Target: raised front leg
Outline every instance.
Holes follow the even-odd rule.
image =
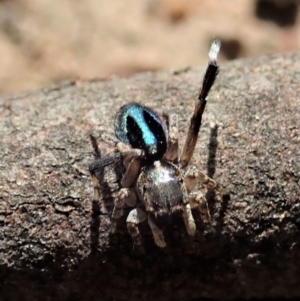
[[[200,93],[198,97],[198,101],[195,106],[194,112],[191,118],[190,124],[183,149],[180,159],[180,163],[181,167],[187,167],[193,155],[198,138],[198,136],[202,121],[202,116],[205,109],[207,96],[217,76],[219,67],[217,63],[217,56],[221,45],[219,40],[215,40],[212,44],[209,54],[209,63],[205,73]]]

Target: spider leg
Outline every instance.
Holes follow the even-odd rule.
[[[163,248],[166,247],[166,243],[164,238],[163,231],[157,226],[149,214],[148,219],[148,223],[150,227],[154,238],[155,244],[159,247]]]
[[[141,149],[135,149],[128,145],[124,143],[119,141],[117,138],[110,135],[104,134],[102,134],[101,139],[107,143],[112,143],[114,144],[117,151],[120,155],[122,157],[124,166],[126,167],[126,171],[122,178],[121,182],[121,186],[127,188],[125,187],[129,187],[133,185],[137,179],[141,166],[142,162],[141,158],[145,155]]]
[[[111,135],[107,134],[102,134],[101,137],[102,141],[106,142],[104,143],[112,144],[115,146],[115,150],[121,154],[122,158],[124,158],[126,168],[129,163],[130,163],[133,158],[143,157],[145,155],[144,154],[143,150],[139,149],[132,148],[131,146],[120,141],[115,137]]]
[[[213,189],[217,191],[222,195],[226,194],[226,189],[219,184],[213,179],[209,177],[204,173],[199,170],[196,166],[192,165],[190,165],[184,176],[184,181],[186,185],[188,192],[192,191],[195,187],[198,181],[204,185],[209,189]]]
[[[183,194],[183,218],[185,225],[187,231],[190,236],[194,236],[196,231],[196,226],[195,221],[192,214],[191,207],[187,193],[187,189],[185,184],[184,182],[182,186]]]
[[[227,194],[226,189],[219,184],[213,179],[209,177],[204,173],[200,171],[198,171],[198,173],[197,177],[199,181],[203,184],[209,189],[213,189],[217,191],[222,195]]]
[[[100,185],[98,179],[95,175],[90,176],[92,177],[93,186],[94,190],[94,195],[93,200],[97,202],[100,200]]]
[[[187,231],[190,236],[194,236],[196,231],[196,227],[194,219],[192,215],[191,208],[190,204],[188,203],[189,204],[185,204],[184,208],[183,217],[185,225]]]
[[[226,194],[225,188],[223,187],[214,180],[202,172],[194,165],[190,165],[184,176],[184,182],[186,186],[189,193],[189,203],[192,208],[198,208],[202,220],[205,225],[211,227],[211,220],[208,206],[207,201],[205,197],[202,192],[198,191],[191,191],[195,188],[198,181],[204,185],[209,189],[213,189],[217,191],[221,194]]]
[[[140,170],[142,162],[142,160],[138,158],[133,158],[128,165],[125,173],[122,178],[121,183],[122,187],[129,187],[133,185],[136,181],[139,175]]]
[[[164,156],[164,158],[168,161],[176,161],[178,158],[178,115],[174,113],[172,113],[168,115],[168,134],[169,132],[167,150]]]
[[[127,227],[128,231],[132,238],[134,246],[135,245],[141,245],[141,239],[138,227],[138,224],[146,220],[147,219],[147,215],[146,214],[143,210],[139,208],[134,208],[136,209],[131,210],[127,218]]]
[[[125,204],[129,205],[133,208],[136,204],[136,197],[135,193],[131,190],[127,188],[123,188],[119,190],[117,195],[114,200],[114,207],[112,212],[111,221],[111,230],[110,228],[111,233],[114,233],[116,229],[117,220],[123,215],[123,209]]]
[[[90,164],[89,169],[92,179],[93,186],[94,190],[94,196],[93,200],[96,202],[99,202],[101,198],[101,193],[100,184],[101,180],[103,177],[104,168],[108,166],[112,166],[118,163],[121,159],[121,158],[120,154],[116,153],[115,154],[104,156],[100,158],[98,158],[93,162]],[[102,205],[102,210],[100,211],[106,212],[104,204],[100,204]]]
[[[211,226],[211,220],[208,206],[207,201],[203,193],[199,191],[194,191],[189,194],[189,203],[191,207],[192,208],[196,208],[199,210],[201,219],[206,226],[209,227]]]
[[[189,163],[192,157],[197,142],[198,136],[202,121],[202,117],[206,104],[206,98],[217,76],[219,67],[217,63],[217,55],[219,51],[220,47],[220,41],[216,40],[212,43],[209,55],[209,63],[205,73],[200,93],[198,97],[198,101],[195,106],[194,112],[190,121],[190,125],[188,131],[187,136],[182,153],[180,159],[180,163],[182,167],[186,167]]]
[[[107,134],[102,134],[101,136],[101,140],[108,144],[113,144],[120,153],[126,155],[138,156],[142,154],[143,152],[142,150],[133,148],[129,145],[120,141],[119,139],[114,136]]]
[[[96,172],[103,169],[102,165],[104,165],[100,162],[104,162],[101,159],[101,155],[100,151],[98,147],[97,140],[92,134],[90,134],[90,138],[92,146],[94,150],[94,154],[96,159],[91,165],[90,163],[89,169],[92,179],[93,186],[94,190],[94,201],[98,202],[100,199],[100,186],[99,181],[96,175]]]

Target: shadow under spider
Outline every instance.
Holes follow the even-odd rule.
[[[213,178],[214,175],[216,170],[216,153],[218,145],[217,136],[218,138],[218,125],[216,125],[212,128],[211,128],[209,144],[208,145],[208,151],[209,151],[207,163],[207,175],[212,178]]]
[[[99,233],[100,223],[100,206],[98,201],[94,200],[92,202],[92,213],[90,225],[90,231],[91,235],[90,239],[91,243],[90,242],[91,252],[92,254],[96,253],[99,241],[99,237],[100,231]],[[90,135],[90,138],[92,146],[94,150],[94,155],[95,159],[101,158],[101,153],[98,147],[96,139],[94,136]]]
[[[99,200],[93,199],[92,204],[92,216],[90,225],[91,237],[90,247],[91,249],[91,254],[96,254],[99,244],[100,237],[101,215],[110,215],[113,210],[114,202],[114,196],[113,196],[120,187],[118,180],[121,178],[124,171],[119,161],[113,163],[106,166],[102,166],[96,173],[97,178],[100,186],[98,189]],[[109,155],[102,154],[98,146],[97,139],[90,133],[90,138],[91,142],[94,152],[95,161],[94,162],[103,158],[103,159]],[[114,236],[109,235],[110,241]],[[108,183],[109,180],[113,180],[113,182]]]
[[[218,146],[218,139],[217,141],[218,133],[218,125],[215,125],[211,130],[210,134],[210,138],[208,146],[208,151],[209,151],[207,163],[207,175],[211,178],[213,178],[216,170],[216,154]],[[230,198],[228,194],[222,196],[222,201],[219,213],[216,219],[216,223],[218,227],[222,228],[224,223],[224,216],[227,209],[229,200]],[[208,190],[206,194],[206,198],[210,208],[209,208],[212,213],[212,208],[215,204],[216,194],[215,190]]]

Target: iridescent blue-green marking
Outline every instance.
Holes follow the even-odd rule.
[[[144,117],[143,111],[140,107],[136,106],[132,106],[125,112],[122,122],[123,120],[123,127],[125,130],[127,136],[128,134],[128,128],[124,125],[126,124],[126,120],[129,116],[135,120],[139,126],[141,130],[143,139],[146,145],[153,145],[157,143],[157,139],[156,138],[147,124]]]
[[[167,130],[165,124],[157,114],[149,108],[136,103],[131,103],[122,107],[117,114],[115,124],[115,133],[119,140],[135,148],[143,149],[145,151],[147,159],[157,160],[163,157],[167,147]]]

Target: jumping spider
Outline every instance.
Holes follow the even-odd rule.
[[[102,183],[99,174],[106,166],[121,164],[125,171],[120,182],[120,188],[114,199],[114,208],[112,212],[111,231],[115,232],[116,222],[123,214],[123,208],[125,204],[134,207],[130,212],[127,218],[127,227],[135,245],[141,245],[141,239],[138,224],[147,219],[157,246],[162,247],[167,246],[161,228],[170,218],[172,214],[179,213],[183,218],[187,232],[191,236],[195,235],[196,227],[191,208],[198,208],[204,224],[210,227],[211,221],[207,202],[202,192],[194,189],[199,181],[210,189],[214,189],[222,194],[226,191],[223,188],[193,165],[189,165],[196,145],[202,117],[206,103],[206,98],[215,80],[218,73],[217,55],[220,48],[220,42],[216,40],[212,43],[209,55],[210,60],[204,77],[201,90],[191,120],[182,154],[178,157],[178,128],[177,124],[178,118],[176,114],[170,114],[168,118],[168,128],[160,117],[151,109],[136,103],[128,103],[118,111],[115,121],[115,137],[102,135],[102,141],[115,144],[115,153],[97,158],[89,167],[93,182],[94,190],[94,200],[98,202]]]

